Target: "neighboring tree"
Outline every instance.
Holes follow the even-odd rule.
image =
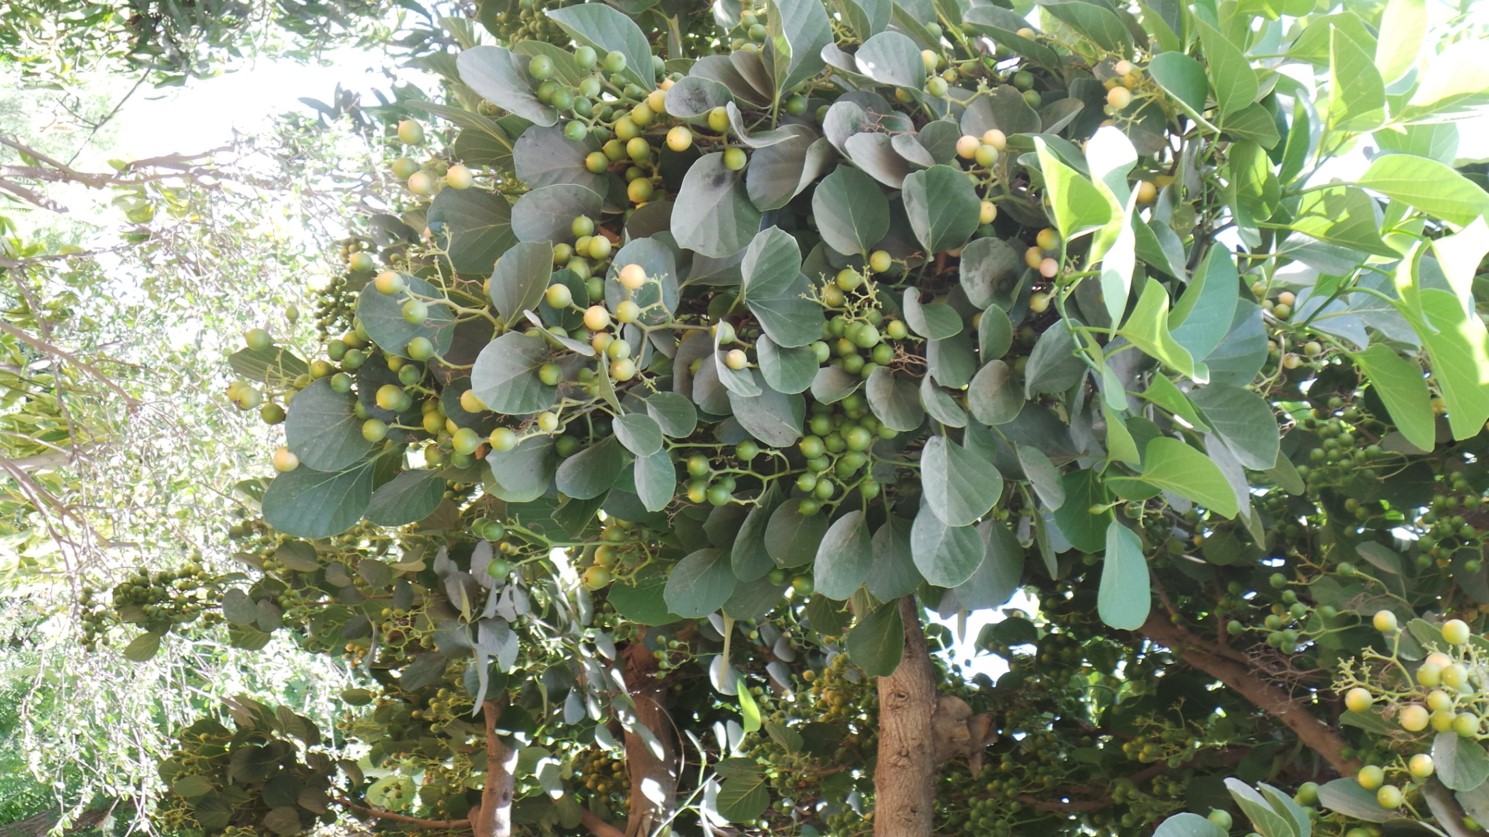
[[[430,64],[449,81],[450,100],[420,106],[451,124],[443,149],[393,164],[412,195],[402,213],[376,216],[325,300],[325,356],[308,358],[254,329],[234,359],[233,401],[285,419],[275,478],[247,485],[263,514],[238,528],[238,550],[262,572],[219,600],[234,645],[253,650],[280,631],[363,672],[334,738],[291,710],[245,699],[184,729],[160,773],[172,792],[159,821],[211,833],[299,833],[346,816],[377,827],[510,834],[1138,834],[1188,835],[1473,834],[1489,821],[1483,544],[1489,415],[1485,189],[1456,168],[1456,119],[1489,99],[1473,29],[1430,29],[1411,0],[1372,10],[1293,4],[1047,2],[1034,20],[983,2],[774,0],[748,10],[648,2],[573,5],[491,24],[500,40]],[[1003,613],[975,642],[1009,664],[997,681],[943,664],[932,651],[964,640],[937,623],[1000,606],[1023,587],[1039,607]],[[93,618],[131,621],[153,647],[174,620],[154,587],[119,587]],[[408,120],[398,136],[419,147],[425,128]]]

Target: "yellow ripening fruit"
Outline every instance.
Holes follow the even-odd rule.
[[[1428,726],[1430,714],[1426,707],[1418,704],[1409,704],[1401,709],[1398,719],[1403,729],[1412,732],[1420,732]]]
[[[1435,689],[1428,694],[1426,701],[1427,707],[1434,712],[1448,711],[1454,708],[1455,702],[1454,698],[1446,692],[1440,689]]]
[[[1377,792],[1376,798],[1378,803],[1382,808],[1389,809],[1399,808],[1403,801],[1403,794],[1400,789],[1392,785],[1383,785]]]
[[[1435,764],[1433,759],[1429,754],[1423,753],[1419,753],[1412,756],[1408,762],[1408,769],[1412,776],[1419,779],[1424,779],[1431,776],[1435,771]]]
[[[1125,87],[1117,86],[1108,91],[1106,99],[1109,106],[1118,110],[1124,110],[1132,104],[1134,98],[1132,92]]]
[[[1058,261],[1052,258],[1043,258],[1038,268],[1039,273],[1045,278],[1054,278],[1059,272],[1060,266]]]
[[[1444,668],[1441,675],[1442,684],[1452,689],[1460,689],[1467,681],[1467,669],[1461,664],[1453,663]]]
[[[1454,646],[1466,644],[1470,637],[1470,628],[1462,619],[1450,619],[1442,625],[1442,634],[1445,642]]]
[[[1046,227],[1040,230],[1036,237],[1036,243],[1043,251],[1053,251],[1059,243],[1059,238],[1058,234],[1054,229]]]
[[[685,126],[678,125],[670,129],[666,137],[666,144],[669,149],[675,152],[681,152],[686,150],[693,144],[693,136],[691,130]]]
[[[745,369],[748,365],[748,355],[742,350],[738,349],[734,349],[727,352],[724,359],[724,363],[729,369],[738,371]]]
[[[1345,705],[1349,710],[1362,713],[1368,711],[1373,704],[1373,697],[1369,691],[1362,687],[1353,687],[1345,694]]]
[[[1032,246],[1026,250],[1024,259],[1027,266],[1032,269],[1037,269],[1044,256],[1043,251],[1037,246]]]
[[[1398,628],[1398,621],[1396,616],[1393,612],[1383,609],[1375,612],[1372,622],[1374,628],[1381,633],[1394,633]]]
[[[1144,180],[1138,182],[1136,187],[1138,204],[1147,205],[1153,203],[1156,199],[1158,192],[1157,186],[1152,182]]]
[[[461,190],[470,188],[474,182],[474,176],[470,169],[464,165],[458,163],[449,167],[446,173],[446,182],[452,189]]]
[[[979,213],[979,222],[982,224],[990,224],[997,218],[997,206],[991,200],[984,200],[980,202]]]
[[[973,158],[978,148],[981,144],[977,137],[970,135],[962,135],[956,142],[955,147],[956,153],[960,158],[969,160]]]
[[[611,320],[609,312],[601,305],[593,305],[586,309],[583,319],[584,326],[592,331],[602,331],[610,326]]]
[[[631,263],[621,268],[618,274],[618,279],[621,285],[627,289],[633,291],[638,290],[645,284],[647,277],[645,270],[639,264]]]
[[[1367,790],[1375,790],[1383,785],[1385,776],[1383,768],[1377,765],[1368,764],[1360,768],[1356,778],[1361,787]]]
[[[1007,141],[1005,133],[997,128],[986,130],[981,137],[981,143],[992,147],[1000,152],[1006,149]]]
[[[300,464],[299,458],[285,446],[280,446],[273,452],[272,461],[273,466],[278,472],[285,473],[295,470]]]
[[[1424,662],[1430,664],[1434,664],[1440,669],[1445,668],[1453,662],[1451,657],[1442,652],[1432,652],[1426,658]]]

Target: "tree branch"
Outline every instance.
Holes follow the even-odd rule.
[[[394,812],[362,805],[344,797],[338,796],[333,798],[335,802],[355,812],[378,819],[408,824],[431,829],[462,829],[469,830],[471,826],[470,820],[432,820],[409,816]]]
[[[1288,726],[1302,742],[1326,761],[1341,775],[1354,775],[1362,763],[1343,754],[1348,745],[1334,728],[1326,724],[1284,691],[1262,679],[1255,670],[1215,652],[1212,644],[1180,626],[1172,623],[1166,614],[1153,613],[1139,630],[1151,640],[1172,650],[1191,666],[1215,678],[1260,709]]]
[[[580,822],[589,832],[594,837],[624,837],[624,832],[602,819],[587,808],[580,808]]]
[[[487,700],[482,703],[487,759],[487,771],[481,801],[470,813],[469,822],[476,837],[508,837],[511,833],[511,808],[515,787],[515,770],[518,750],[507,746],[496,732],[496,724],[503,705],[495,700]]]
[[[133,409],[140,404],[137,400],[100,370],[73,354],[45,340],[41,339],[5,322],[0,321],[0,332],[9,334],[38,350],[72,364],[88,374],[121,397],[129,409]]]
[[[878,678],[879,716],[879,744],[874,776],[876,798],[874,814],[874,834],[878,837],[929,837],[932,832],[936,780],[938,767],[933,721],[938,703],[935,676],[921,623],[921,615],[915,597],[911,595],[900,598],[898,605],[903,626],[904,648],[899,664],[892,673]]]

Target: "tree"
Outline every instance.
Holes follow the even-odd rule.
[[[1482,696],[1483,498],[1489,404],[1483,172],[1456,170],[1456,118],[1489,98],[1467,25],[1428,30],[1407,0],[1366,12],[1352,7],[1045,3],[1034,21],[992,4],[781,1],[746,10],[639,3],[553,7],[442,64],[450,101],[419,106],[447,122],[443,148],[394,163],[410,190],[399,216],[380,216],[326,305],[339,318],[315,359],[255,332],[233,359],[237,402],[283,405],[285,443],[241,543],[262,573],[220,598],[234,644],[252,649],[280,629],[363,672],[340,732],[361,748],[336,747],[295,712],[244,699],[184,730],[160,772],[171,791],[162,822],[212,832],[293,834],[350,814],[380,828],[517,833],[1147,833],[1206,835],[1408,832],[1471,834],[1488,820]],[[931,651],[956,641],[926,610],[951,618],[1002,606],[1022,587],[1038,608],[1007,610],[975,642],[1009,662],[998,681],[945,665]],[[419,147],[427,131],[410,119],[398,136]]]

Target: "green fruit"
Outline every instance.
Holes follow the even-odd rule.
[[[552,77],[556,68],[553,59],[546,55],[537,55],[530,60],[528,66],[528,72],[535,79],[540,81],[548,79]]]
[[[726,168],[731,171],[739,171],[745,168],[748,161],[748,157],[743,149],[736,147],[731,147],[724,152],[723,157],[723,163]]]
[[[621,73],[626,68],[627,62],[626,57],[623,53],[613,50],[604,55],[603,68],[606,73],[613,74]]]
[[[259,328],[254,328],[247,331],[244,336],[246,345],[250,350],[261,351],[269,349],[273,344],[272,336],[265,329]]]

